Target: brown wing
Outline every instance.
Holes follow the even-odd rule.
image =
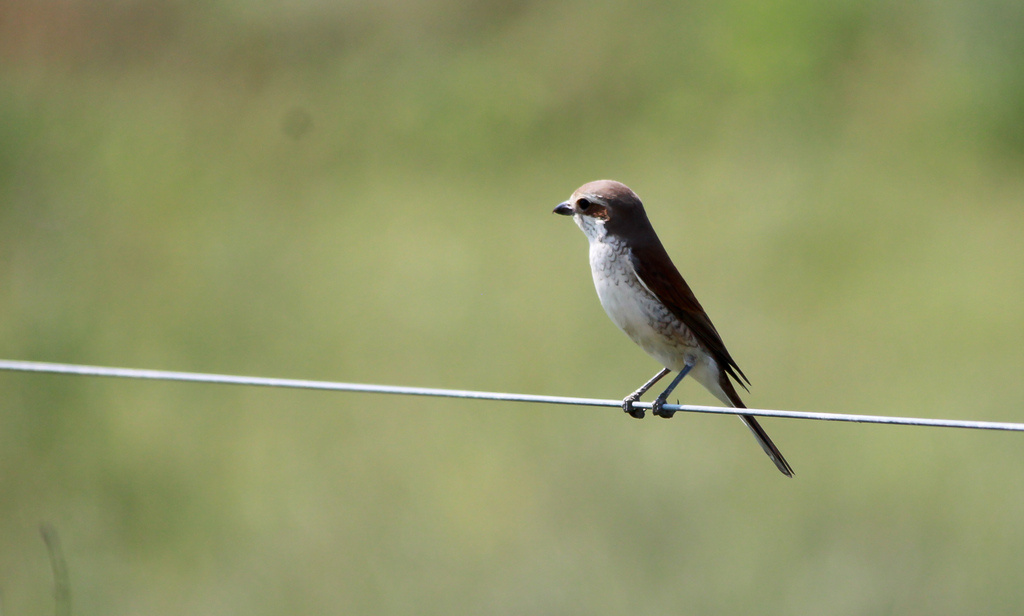
[[[750,383],[729,353],[715,327],[685,281],[672,262],[664,248],[659,242],[634,247],[630,254],[631,264],[640,281],[691,330],[703,347],[708,350],[725,372],[746,389],[744,382]]]
[[[750,382],[732,358],[713,324],[687,284],[673,264],[661,244],[657,242],[635,248],[630,252],[631,263],[639,280],[691,330],[699,341],[713,356],[718,364],[724,367],[720,379],[720,385],[734,406],[738,408],[746,408],[728,377],[733,379],[746,389],[743,381]],[[739,416],[753,434],[765,452],[784,475],[790,477],[794,475],[792,468],[753,415]]]

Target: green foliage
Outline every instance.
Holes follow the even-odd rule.
[[[1024,11],[1018,3],[776,2],[600,3],[479,2],[66,2],[14,0],[0,8],[0,353],[16,359],[619,398],[659,368],[608,323],[591,289],[584,237],[550,209],[585,181],[612,176],[639,191],[663,240],[753,383],[750,406],[1019,421],[1024,392],[1024,180]],[[781,478],[737,422],[716,416],[636,422],[608,412],[497,404],[0,374],[0,585],[6,614],[52,611],[52,579],[38,525],[48,522],[59,533],[69,572],[74,613],[427,614],[531,613],[1006,614],[1024,610],[1016,566],[1024,546],[1024,458],[1016,435],[766,421],[798,477]],[[680,399],[714,403],[699,387],[683,383]]]

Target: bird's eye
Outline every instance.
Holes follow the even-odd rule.
[[[581,199],[577,201],[577,205],[580,211],[585,212],[590,208],[592,204],[589,200],[585,199]]]

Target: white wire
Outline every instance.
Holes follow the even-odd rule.
[[[622,401],[586,398],[428,388],[244,376],[122,368],[9,360],[0,360],[0,370],[90,376],[242,385],[404,395],[473,399],[621,408]],[[742,414],[766,417],[864,423],[1008,431],[1024,431],[1024,423],[939,419],[779,410],[667,404],[663,408],[669,411],[720,414]],[[652,404],[648,402],[635,402],[634,408],[650,409]]]

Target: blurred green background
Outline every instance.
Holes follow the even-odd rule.
[[[747,403],[754,407],[1022,421],[1024,410],[1024,4],[1007,1],[947,2],[774,0],[676,3],[482,1],[0,0],[0,358],[620,399],[659,368],[607,320],[592,289],[583,234],[550,210],[583,182],[610,176],[640,193],[664,242],[754,384]],[[783,479],[737,420],[715,415],[635,422],[618,411],[2,373],[0,377],[0,588],[5,615],[52,613],[52,574],[38,526],[52,523],[64,544],[75,614],[1004,614],[1024,612],[1024,442],[1019,434],[765,420],[798,476]],[[715,400],[686,381],[678,399],[708,405]]]

